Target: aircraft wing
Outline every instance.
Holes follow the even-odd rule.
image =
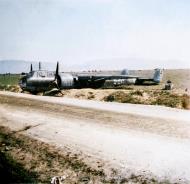
[[[84,81],[93,82],[99,82],[108,80],[112,80],[127,79],[136,79],[136,84],[141,84],[145,82],[152,82],[159,83],[159,81],[157,82],[154,77],[152,78],[148,78],[132,75],[79,75],[77,76],[79,81],[81,81],[86,82]]]
[[[109,80],[126,79],[136,79],[136,83],[142,84],[143,82],[148,81],[153,82],[157,84],[159,84],[163,77],[163,70],[161,69],[155,69],[155,70],[154,74],[152,78],[148,77],[150,78],[143,77],[132,75],[127,74],[121,75],[123,74],[119,75],[113,75],[97,74],[79,74],[75,77],[79,78],[77,79],[84,82],[86,81],[90,82],[103,81]]]
[[[77,76],[79,80],[90,80],[94,81],[102,79],[102,80],[106,80],[121,79],[130,79],[134,78],[138,79],[139,78],[138,76],[128,75],[79,75]]]

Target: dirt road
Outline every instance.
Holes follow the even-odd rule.
[[[107,175],[116,170],[115,176],[128,179],[134,176],[138,176],[146,178],[150,181],[154,181],[186,183],[190,183],[190,111],[185,110],[173,109],[164,107],[113,103],[109,103],[90,101],[62,98],[35,96],[23,94],[18,94],[7,92],[0,92],[0,126],[5,126],[10,128],[15,131],[24,130],[25,127],[29,127],[22,133],[28,136],[58,147],[62,149],[66,148],[73,154],[79,154],[85,163],[93,167],[102,167]]]

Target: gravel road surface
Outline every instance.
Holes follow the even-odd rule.
[[[67,147],[74,153],[80,153],[83,158],[89,164],[101,163],[103,168],[109,173],[109,170],[114,169],[118,171],[118,175],[128,178],[132,175],[153,178],[159,181],[165,181],[183,183],[190,183],[190,111],[186,110],[173,109],[166,107],[126,104],[99,102],[87,100],[80,100],[58,97],[48,97],[14,93],[8,92],[0,92],[0,125],[9,127],[13,130],[20,130],[27,126],[31,127],[23,133],[29,136],[57,146],[61,148]]]

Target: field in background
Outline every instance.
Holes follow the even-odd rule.
[[[14,92],[18,92],[20,91],[20,87],[19,89],[18,83],[20,78],[20,74],[0,74],[0,90],[5,90]]]
[[[0,85],[18,85],[19,77],[20,79],[20,74],[0,74]]]

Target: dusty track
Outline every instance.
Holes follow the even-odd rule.
[[[107,174],[111,173],[110,171],[114,169],[119,172],[115,174],[124,178],[129,178],[133,175],[151,179],[153,178],[158,181],[166,181],[183,183],[190,182],[190,116],[189,111],[160,107],[126,104],[92,102],[61,98],[33,96],[29,95],[0,92],[0,125],[8,127],[16,131],[20,130],[27,126],[31,127],[22,133],[26,135],[40,140],[63,149],[67,147],[73,154],[77,153],[86,163],[92,167],[98,167],[100,164]]]

